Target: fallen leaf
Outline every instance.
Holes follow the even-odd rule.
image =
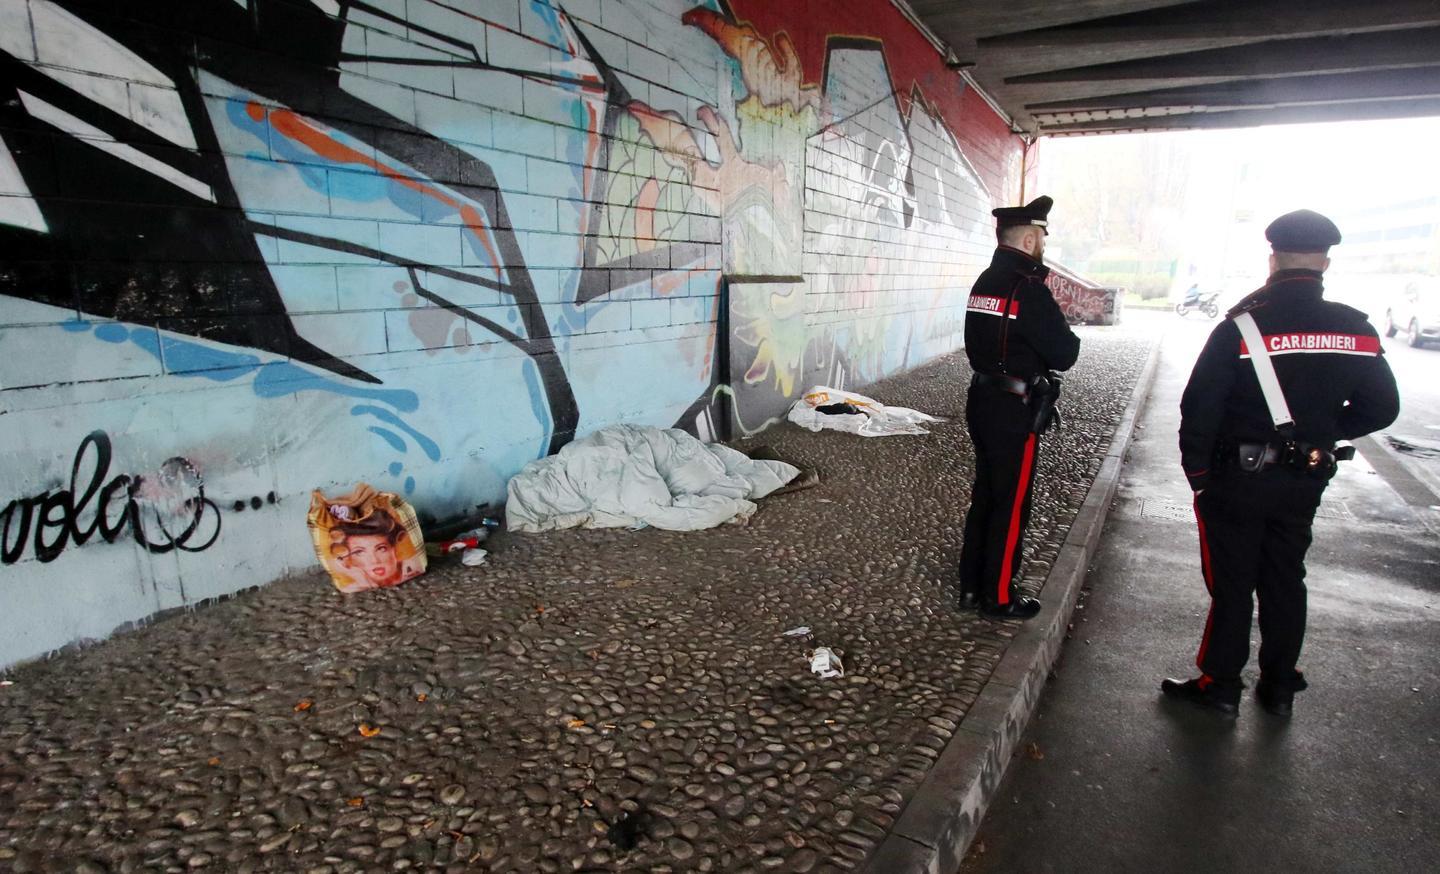
[[[577,729],[586,725],[585,720],[577,718],[569,720],[568,727],[572,729]]]
[[[314,700],[310,698],[303,698],[294,706],[293,710],[296,712],[301,712],[309,710],[314,704]]]
[[[617,581],[613,584],[615,588],[628,588],[637,584],[637,580],[633,579],[622,579]]]
[[[592,650],[587,653],[587,656],[592,660],[598,661],[600,657],[600,653],[598,649],[596,650]]]
[[[416,701],[420,703],[425,703],[429,696],[425,693],[421,693],[416,696]]]
[[[208,765],[213,767],[221,764],[221,759],[217,756],[209,759],[208,761]]]
[[[1046,757],[1037,742],[1030,742],[1027,746],[1026,751],[1027,757],[1034,761],[1041,761]]]
[[[357,808],[364,806],[364,799],[361,797],[353,797],[347,800],[348,806]]]
[[[536,615],[543,615],[545,612],[545,607],[542,605],[536,605],[535,609]]]
[[[359,733],[364,737],[369,738],[375,737],[381,733],[381,728],[369,725],[368,723],[361,723],[358,728]]]

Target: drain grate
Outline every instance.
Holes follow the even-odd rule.
[[[1192,505],[1156,499],[1142,499],[1140,515],[1144,518],[1156,519],[1179,522],[1194,521],[1194,514]]]
[[[1192,504],[1148,498],[1140,501],[1140,516],[1144,518],[1178,522],[1193,522],[1195,518]],[[1353,521],[1357,518],[1344,501],[1323,501],[1316,513],[1316,518],[1347,521]]]

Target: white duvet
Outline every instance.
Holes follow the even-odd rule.
[[[726,446],[704,443],[681,430],[616,424],[565,446],[555,455],[532,462],[509,482],[506,516],[508,530],[538,532],[576,527],[602,528],[650,526],[670,530],[698,530],[751,516],[757,508],[754,502],[796,478],[799,469],[781,461],[754,460]]]

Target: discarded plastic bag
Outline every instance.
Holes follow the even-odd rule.
[[[792,406],[786,418],[793,423],[812,431],[836,430],[865,437],[904,435],[921,435],[930,433],[920,424],[942,422],[946,420],[913,409],[886,406],[869,397],[824,386],[814,386]],[[847,413],[846,409],[855,409],[855,413]]]
[[[426,566],[424,540],[414,509],[402,498],[392,493],[378,491],[363,482],[347,495],[328,497],[318,490],[313,491],[307,523],[317,556],[339,591],[349,593],[397,585],[424,573]]]
[[[810,654],[810,661],[811,671],[823,679],[839,678],[844,676],[844,669],[839,657],[828,647],[821,646],[814,649]]]

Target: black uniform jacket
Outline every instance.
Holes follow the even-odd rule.
[[[1196,363],[1181,402],[1180,448],[1182,465],[1193,490],[1203,489],[1210,480],[1217,445],[1224,442],[1278,443],[1285,439],[1275,428],[1247,350],[1232,317],[1250,311],[1264,339],[1295,425],[1293,439],[1331,449],[1336,440],[1353,439],[1389,425],[1399,414],[1398,390],[1376,332],[1364,313],[1342,304],[1324,301],[1320,272],[1297,269],[1276,272],[1265,286],[1242,301],[1212,333]]]
[[[1009,375],[1026,380],[1048,370],[1067,370],[1077,361],[1080,340],[1072,331],[1048,287],[1043,283],[1050,269],[1020,250],[1002,246],[997,248],[990,266],[979,275],[969,297],[964,331],[966,351],[973,370],[980,373]]]

